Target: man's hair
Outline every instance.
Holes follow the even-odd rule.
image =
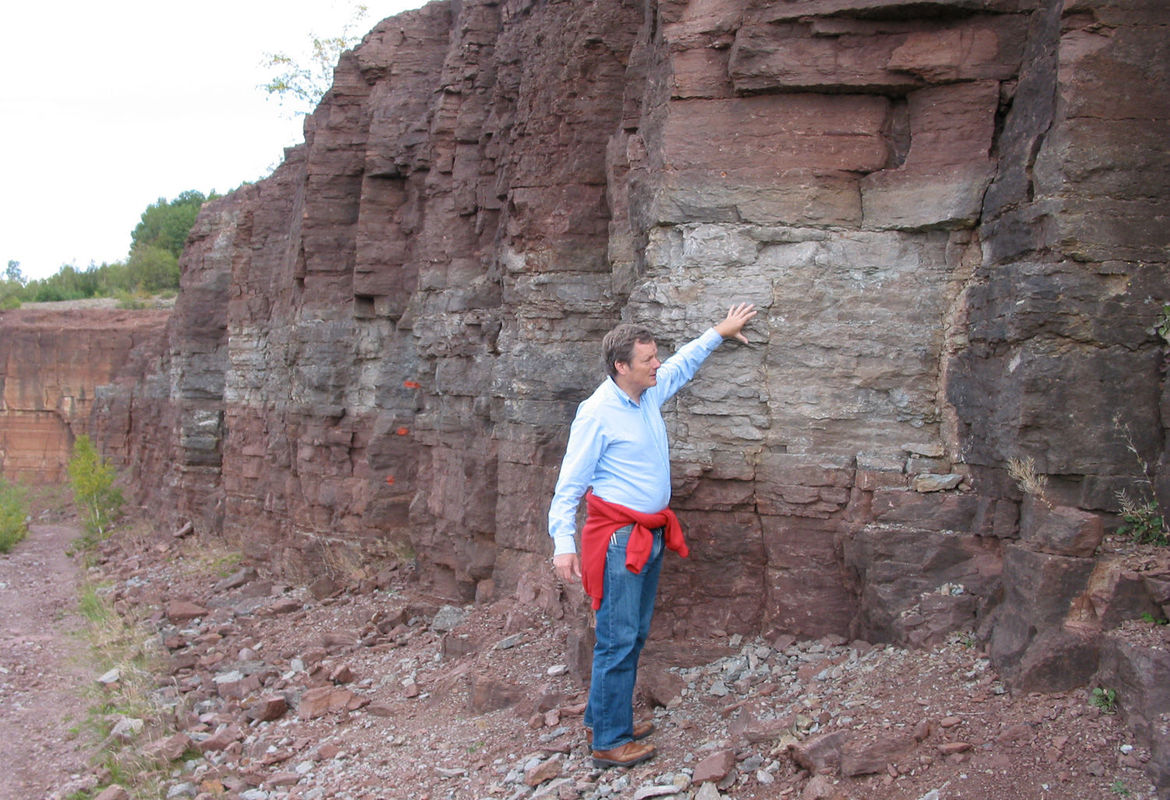
[[[619,362],[630,364],[635,343],[651,344],[655,342],[654,334],[647,328],[643,326],[629,323],[624,323],[619,325],[606,334],[602,341],[603,357],[607,374],[612,378],[616,378],[617,372],[615,364]]]

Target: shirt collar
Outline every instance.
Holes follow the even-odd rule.
[[[611,397],[631,408],[640,408],[639,404],[634,402],[624,390],[614,381],[612,377],[607,377],[606,381],[607,387]]]

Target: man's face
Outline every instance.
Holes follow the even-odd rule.
[[[615,366],[618,372],[619,383],[626,391],[638,396],[646,389],[656,385],[656,371],[662,365],[657,356],[658,348],[656,343],[635,342],[630,362],[617,362]]]

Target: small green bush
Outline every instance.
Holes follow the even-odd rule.
[[[1090,704],[1100,709],[1105,713],[1113,714],[1116,710],[1116,703],[1117,697],[1116,690],[1109,688],[1097,687],[1092,690]]]
[[[104,537],[109,527],[119,516],[124,500],[120,490],[113,486],[116,476],[113,466],[101,457],[88,436],[83,434],[75,442],[73,455],[68,465],[68,472],[75,503],[82,516],[88,541],[95,541]]]
[[[120,289],[115,291],[114,295],[117,301],[118,308],[124,310],[140,310],[146,308],[146,300],[144,296],[132,293],[126,290]]]
[[[1122,524],[1117,531],[1121,534],[1127,536],[1138,544],[1150,544],[1162,546],[1170,545],[1170,536],[1167,531],[1163,514],[1157,501],[1138,502],[1131,499],[1123,491],[1118,493],[1121,509]]]
[[[1170,303],[1163,303],[1162,307],[1156,320],[1153,327],[1153,332],[1157,334],[1165,343],[1170,344]]]
[[[27,522],[28,514],[28,507],[26,493],[23,488],[11,483],[0,477],[0,553],[8,553],[19,542],[24,539],[28,532]]]

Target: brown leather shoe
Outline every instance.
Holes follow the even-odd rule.
[[[654,722],[650,720],[643,720],[634,723],[633,732],[633,740],[641,740],[647,737],[655,731],[656,727]],[[588,746],[592,747],[593,733],[591,728],[586,727],[585,732]]]
[[[602,751],[592,750],[592,763],[594,767],[607,767],[612,766],[629,767],[652,758],[656,753],[656,748],[652,745],[631,741],[610,750]]]

